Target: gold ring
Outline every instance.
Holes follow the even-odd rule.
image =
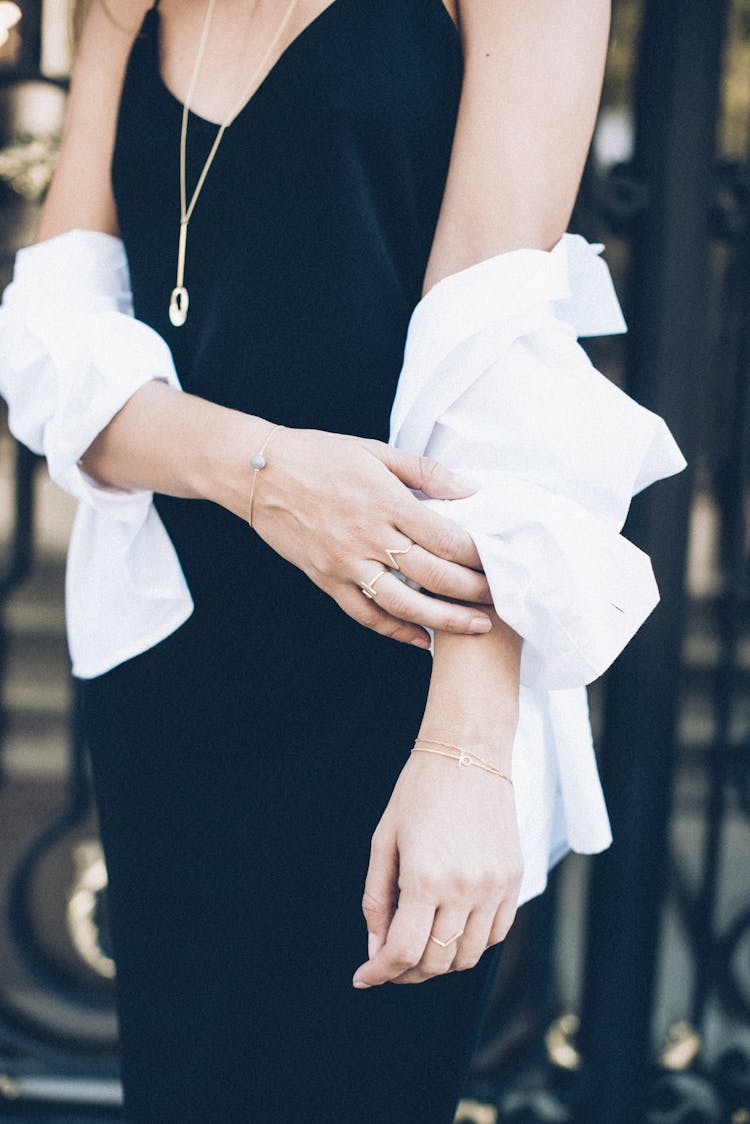
[[[401,549],[397,548],[390,548],[385,550],[385,552],[389,557],[392,568],[398,571],[400,569],[399,565],[394,556],[397,555],[404,555],[411,549],[414,544],[413,542],[406,548]]]
[[[449,939],[444,942],[432,934],[430,934],[430,939],[436,943],[441,947],[444,948],[456,941],[462,936],[464,929],[462,929]]]
[[[364,595],[370,599],[376,599],[377,592],[374,587],[376,581],[385,574],[389,573],[390,569],[383,569],[368,582],[364,581],[360,582],[360,587]]]

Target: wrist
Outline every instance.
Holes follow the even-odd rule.
[[[513,745],[517,723],[503,717],[496,722],[488,723],[477,720],[459,721],[453,715],[450,720],[439,722],[426,714],[414,742],[426,741],[429,745],[438,742],[450,744],[458,750],[479,756],[505,772],[509,772],[512,764]]]
[[[254,472],[251,459],[258,451],[272,429],[273,423],[261,418],[225,408],[217,408],[221,413],[207,421],[203,436],[202,447],[196,462],[196,491],[203,498],[217,503],[242,519],[247,520]],[[258,503],[259,495],[254,496],[254,505]]]
[[[454,761],[458,765],[465,768],[475,767],[481,769],[485,772],[497,775],[512,786],[511,767],[511,761],[508,755],[494,761],[492,757],[460,744],[437,738],[418,737],[415,741],[410,755],[431,754],[449,761]]]
[[[420,737],[441,739],[484,757],[500,768],[509,769],[518,720],[520,639],[492,610],[493,627],[490,633],[475,638],[436,632],[435,649],[428,699],[419,733]]]

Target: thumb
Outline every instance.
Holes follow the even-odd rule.
[[[453,499],[464,498],[476,492],[478,487],[466,477],[444,466],[434,458],[395,448],[384,444],[378,454],[383,462],[407,487],[421,491],[429,497],[443,499]]]

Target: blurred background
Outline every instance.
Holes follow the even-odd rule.
[[[750,0],[615,0],[612,39],[600,118],[571,229],[603,242],[630,327],[629,335],[586,344],[596,366],[644,404],[664,416],[689,460],[690,470],[635,499],[625,533],[652,555],[663,601],[615,667],[590,690],[598,750],[615,837],[611,851],[594,859],[570,855],[555,872],[547,895],[523,908],[511,936],[457,1121],[467,1124],[750,1124],[750,653],[747,517],[750,397]],[[0,403],[0,1120],[93,1121],[120,1118],[113,966],[108,947],[106,884],[64,636],[63,603],[64,555],[72,514],[70,498],[49,483],[43,464],[11,439]],[[0,285],[8,283],[16,250],[33,239],[38,209],[54,166],[64,112],[70,49],[66,0],[0,4]],[[297,1116],[279,1090],[279,1122]]]

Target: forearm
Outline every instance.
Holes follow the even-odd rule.
[[[354,986],[372,986],[388,982],[415,983],[445,971],[473,967],[488,946],[504,939],[513,921],[522,883],[524,860],[519,834],[515,789],[504,780],[474,767],[463,768],[432,754],[419,752],[408,755],[373,837],[362,903],[368,931],[368,961],[356,969]],[[494,615],[492,632],[464,643],[462,638],[440,631],[435,632],[432,678],[420,736],[456,744],[488,761],[509,778],[518,707],[520,638]],[[448,951],[437,947],[429,936],[449,942]],[[462,938],[456,954],[452,950],[456,937]]]
[[[510,769],[513,737],[517,723],[521,638],[491,610],[488,614],[494,623],[491,631],[483,635],[462,636],[441,632],[435,632],[433,664],[428,698],[419,736],[454,742],[469,751],[473,750],[503,769]]]
[[[250,457],[259,448],[270,428],[270,423],[260,418],[232,410],[173,388],[154,379],[137,391],[98,436],[81,459],[83,469],[100,483],[117,488],[144,489],[179,497],[210,499],[243,517],[247,515],[247,502],[251,477]]]

